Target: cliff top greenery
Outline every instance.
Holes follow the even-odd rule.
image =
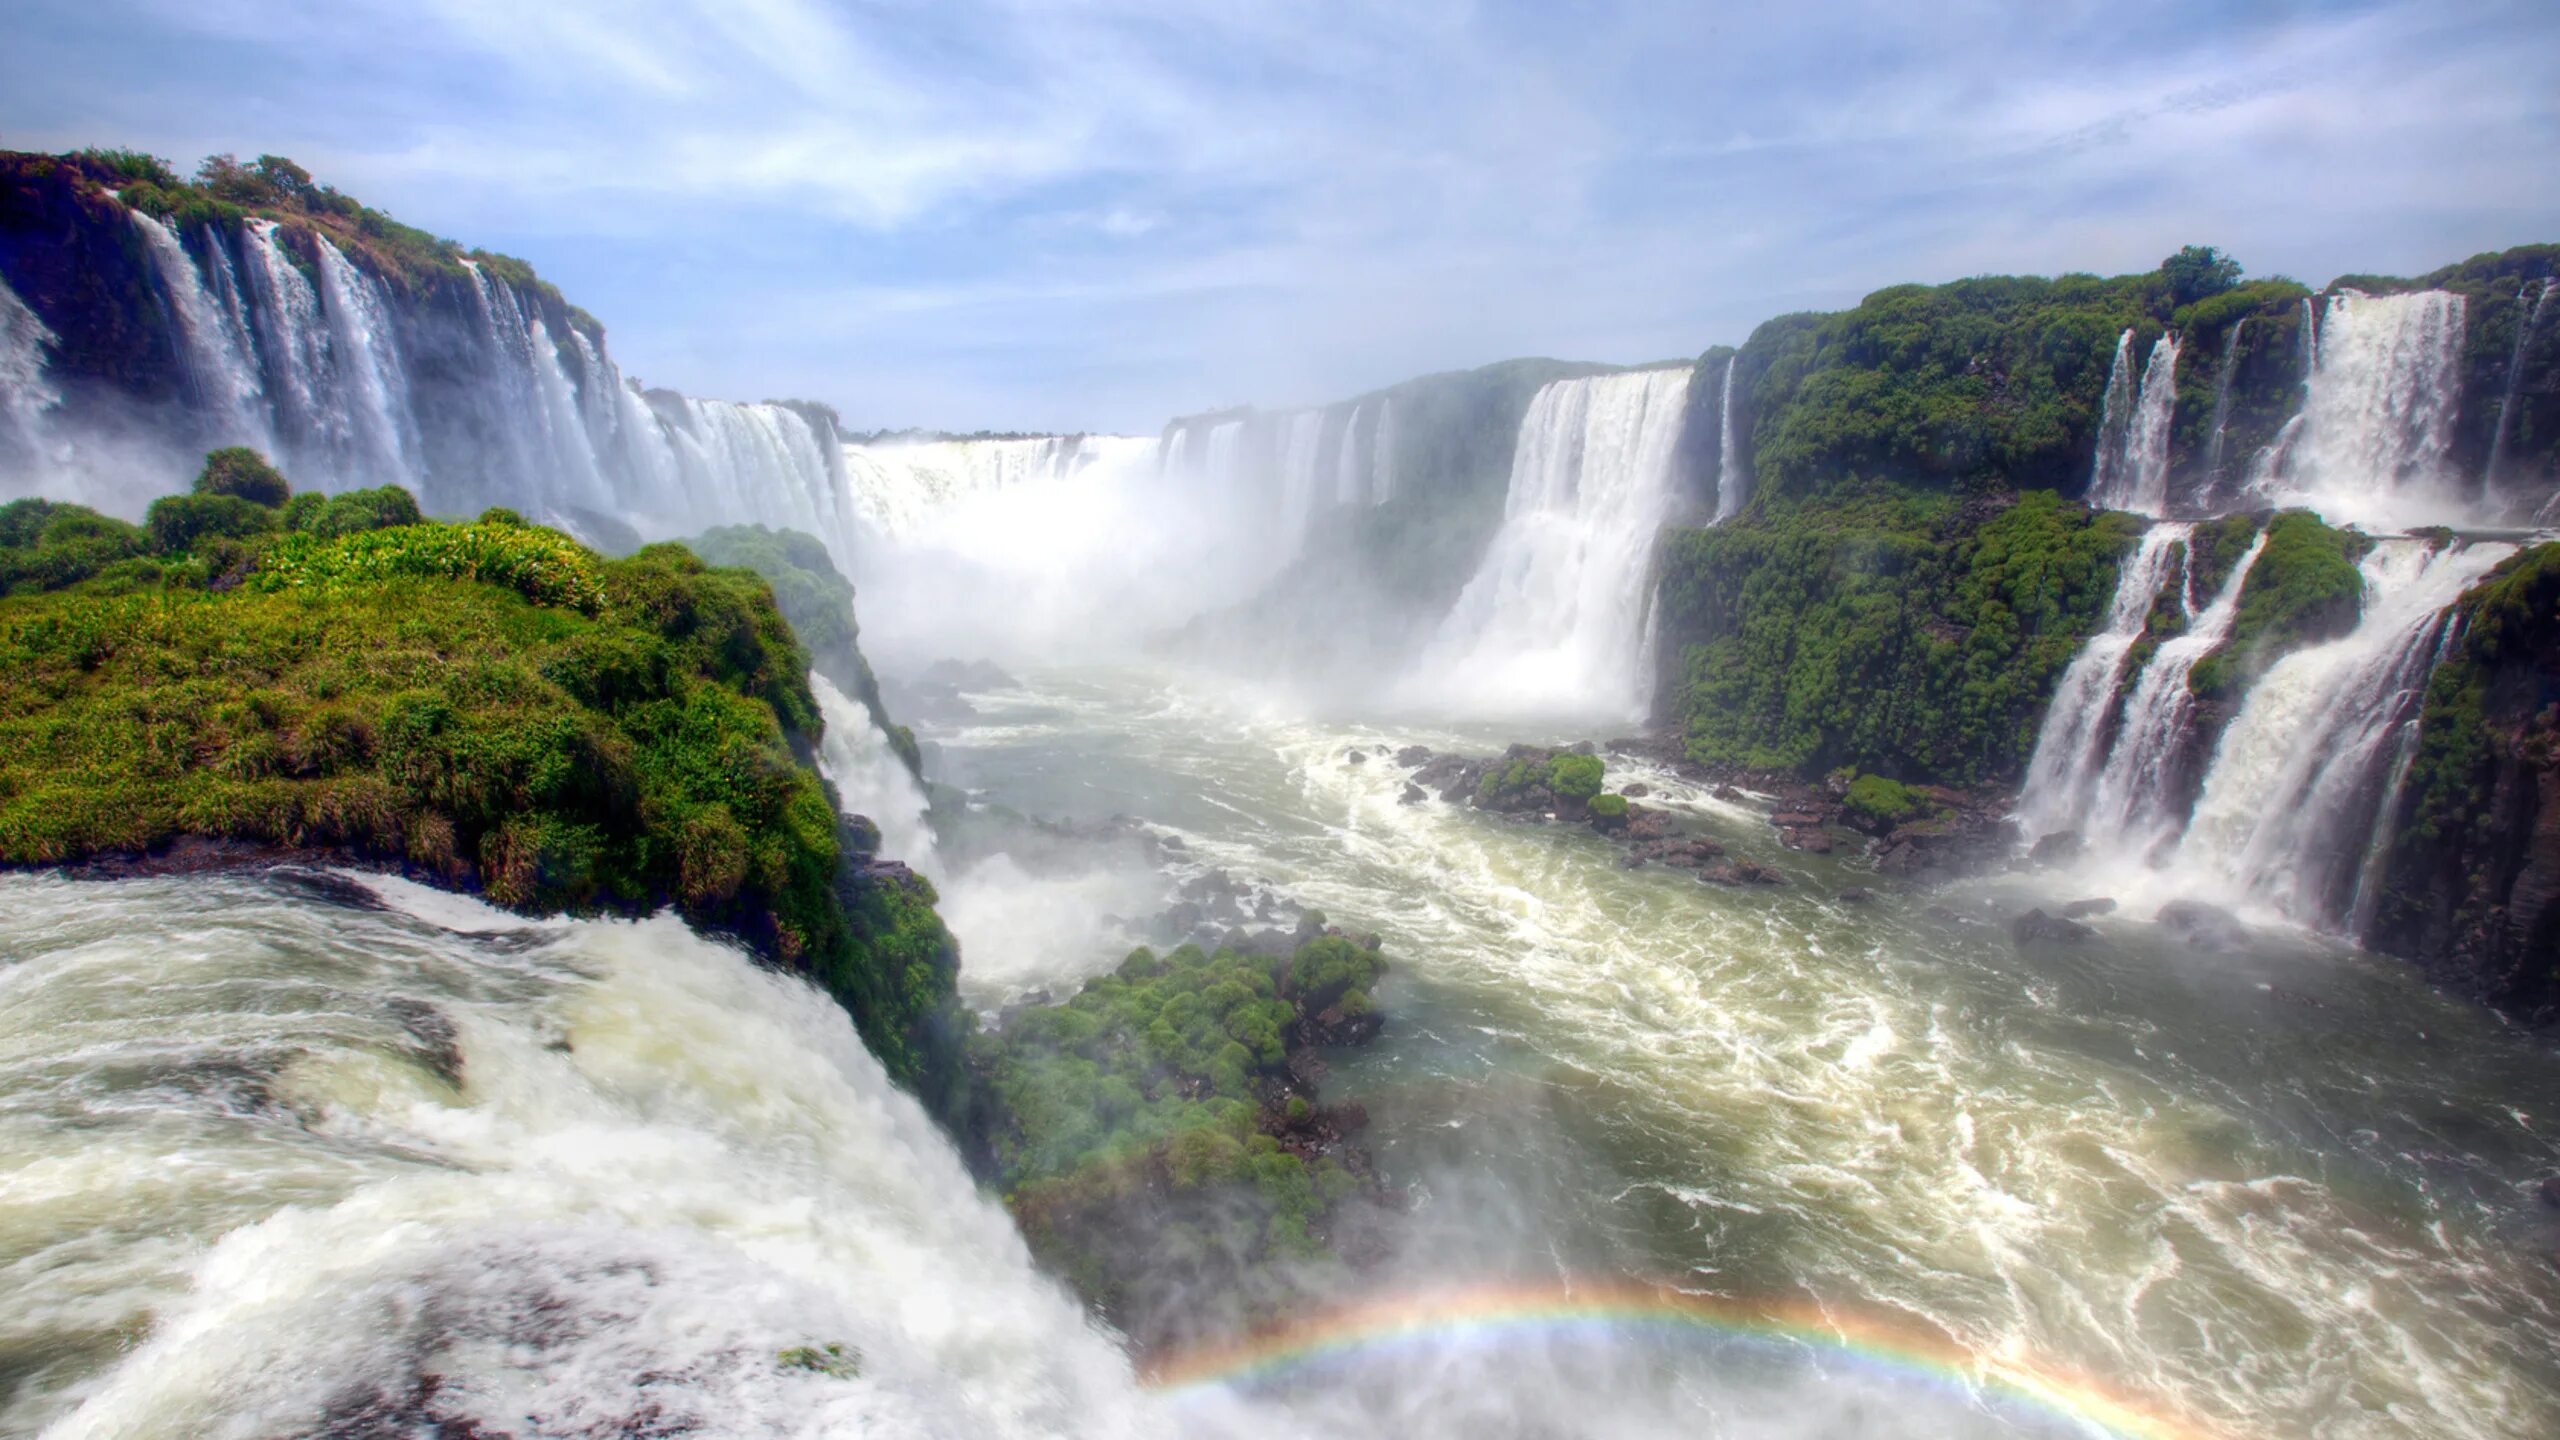
[[[228,154],[206,157],[191,178],[183,178],[169,161],[138,150],[93,148],[56,156],[0,151],[0,177],[29,181],[60,179],[92,191],[112,191],[122,203],[183,229],[208,224],[236,227],[255,217],[323,233],[342,250],[370,257],[374,272],[412,286],[434,277],[459,278],[468,259],[494,279],[532,292],[561,307],[571,321],[596,338],[603,334],[601,323],[572,305],[522,259],[468,247],[403,223],[315,179],[305,168],[285,157],[265,154],[245,163]]]
[[[156,501],[140,527],[44,500],[0,506],[0,864],[46,864],[155,850],[183,836],[353,852],[531,911],[644,911],[665,903],[815,977],[846,1003],[876,1054],[902,1079],[943,1083],[952,1071],[951,988],[956,959],[925,882],[858,862],[826,785],[804,761],[820,728],[800,649],[764,581],[744,570],[712,569],[679,545],[656,545],[617,561],[499,513],[469,524],[423,523],[403,491],[284,498],[237,457],[217,456],[195,492]]]

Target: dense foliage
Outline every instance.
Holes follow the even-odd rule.
[[[1675,532],[1666,547],[1661,595],[1667,635],[1682,643],[1672,703],[1694,760],[1816,774],[1844,764],[1900,777],[1966,783],[2008,778],[2024,767],[2052,684],[2104,609],[2138,520],[2091,512],[2042,491],[1960,505],[1944,494],[1878,485],[1836,504],[1774,506],[1717,528]]]
[[[481,891],[497,904],[539,911],[645,910],[664,903],[810,973],[847,1002],[873,1051],[903,1080],[947,1087],[956,1073],[953,949],[921,879],[867,870],[850,856],[831,795],[803,760],[818,726],[801,652],[763,582],[745,571],[710,569],[678,545],[606,561],[555,532],[514,524],[400,524],[333,537],[282,529],[283,508],[215,493],[166,498],[147,529],[37,500],[0,507],[0,676],[0,863],[41,864],[152,851],[184,836],[288,847],[332,847]],[[221,524],[156,524],[170,507],[224,507]]]
[[[859,647],[854,585],[836,569],[822,541],[804,532],[772,529],[758,524],[715,528],[685,542],[709,564],[750,569],[771,585],[776,603],[807,650],[813,671],[868,708],[911,772],[922,778],[921,757],[911,731],[890,722],[872,671]]]
[[[2360,535],[2326,526],[2315,514],[2296,511],[2277,515],[2267,524],[2265,545],[2245,577],[2231,631],[2224,644],[2198,662],[2189,675],[2190,689],[2197,695],[2226,700],[2238,697],[2268,668],[2292,650],[2340,636],[2353,629],[2362,610],[2363,580],[2356,563],[2370,543]]]
[[[1162,955],[1142,948],[1063,1004],[1011,1011],[1002,1028],[972,1041],[973,1064],[984,1077],[984,1137],[999,1181],[1035,1250],[1119,1321],[1145,1328],[1154,1305],[1146,1287],[1200,1278],[1249,1305],[1286,1285],[1274,1267],[1318,1261],[1327,1225],[1362,1182],[1338,1161],[1298,1141],[1316,1114],[1293,1090],[1285,1066],[1292,1043],[1313,1023],[1337,1025],[1370,1013],[1369,991],[1385,968],[1375,949],[1337,935],[1314,935],[1277,957],[1187,946]]]

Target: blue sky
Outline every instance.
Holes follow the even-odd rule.
[[[11,0],[0,43],[0,143],[18,149],[125,143],[191,163],[208,152],[287,153],[344,190],[435,232],[525,257],[603,320],[627,370],[703,395],[824,398],[856,425],[1153,430],[1166,415],[1244,401],[1275,405],[1333,398],[1416,373],[1532,353],[1630,362],[1693,353],[1787,310],[1840,307],[1885,284],[1989,272],[2145,269],[2185,241],[2223,244],[2256,273],[2411,272],[2509,243],[2560,239],[2560,2],[2347,4],[1633,3],[981,3],[977,0]]]

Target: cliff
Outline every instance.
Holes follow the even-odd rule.
[[[0,506],[0,863],[50,865],[154,854],[186,840],[310,852],[390,866],[528,913],[678,910],[695,925],[736,935],[768,959],[805,973],[838,997],[890,1072],[949,1111],[957,1102],[962,1021],[953,996],[958,956],[924,880],[869,859],[810,758],[822,724],[808,687],[806,656],[761,579],[662,544],[616,561],[500,512],[468,524],[423,523],[404,491],[288,496],[280,476],[239,451],[209,463],[197,492],[156,501],[143,527],[44,500]]]

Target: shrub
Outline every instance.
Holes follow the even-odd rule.
[[[539,604],[563,606],[594,616],[606,606],[594,557],[572,539],[553,531],[518,526],[418,524],[325,538],[306,533],[284,537],[263,554],[255,582],[263,590],[316,589],[333,593],[398,577],[471,580],[508,588]]]
[[[84,581],[115,565],[142,556],[151,548],[148,535],[140,528],[81,506],[29,499],[0,506],[0,594],[58,589]]]
[[[278,524],[278,511],[265,505],[226,494],[188,494],[162,497],[151,504],[144,519],[155,550],[168,556],[194,551],[202,542],[217,538],[244,539],[274,531]]]
[[[269,508],[284,506],[292,493],[284,476],[265,457],[252,448],[234,446],[211,451],[193,485],[193,494],[232,496]]]
[[[1919,814],[1925,808],[1922,798],[1909,787],[1881,776],[1861,775],[1850,783],[1843,804],[1848,811],[1885,825],[1898,824]]]
[[[1605,822],[1622,821],[1628,817],[1629,803],[1623,795],[1612,793],[1604,793],[1592,797],[1588,803],[1589,812],[1594,819]]]
[[[1549,763],[1547,784],[1557,796],[1586,801],[1599,794],[1603,786],[1605,764],[1599,757],[1591,755],[1567,754],[1555,756]]]

